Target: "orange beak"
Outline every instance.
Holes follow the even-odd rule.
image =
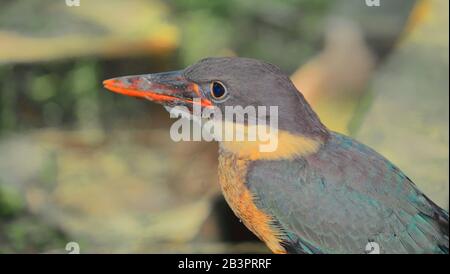
[[[139,98],[143,98],[163,105],[171,107],[181,105],[186,106],[192,111],[193,104],[199,104],[203,107],[211,107],[212,105],[211,101],[205,98],[201,91],[200,87],[196,83],[192,82],[185,78],[182,71],[175,71],[171,72],[119,77],[102,81],[105,88],[116,93]]]

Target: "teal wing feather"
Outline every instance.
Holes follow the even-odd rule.
[[[448,253],[448,213],[436,205],[417,189],[415,185],[396,167],[376,152],[350,138],[333,132],[329,140],[317,154],[292,160],[268,161],[256,161],[250,166],[247,176],[247,186],[255,196],[255,202],[259,208],[274,217],[275,225],[284,232],[283,243],[288,251],[294,253],[365,253],[368,242],[376,242],[383,253]]]

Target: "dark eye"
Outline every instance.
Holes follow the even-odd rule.
[[[215,81],[211,83],[211,96],[215,99],[222,99],[226,96],[227,92],[227,91],[224,85],[221,83],[217,81]]]

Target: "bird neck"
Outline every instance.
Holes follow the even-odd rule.
[[[284,130],[295,136],[299,136],[304,138],[316,140],[323,143],[328,140],[330,132],[322,122],[316,113],[305,99],[302,93],[293,86],[290,94],[295,95],[289,100],[283,102],[283,107],[279,106],[279,126],[280,130]]]
[[[252,129],[248,126],[243,126],[238,128],[243,131],[244,140],[223,140],[219,142],[220,149],[230,153],[231,153],[239,157],[254,161],[255,160],[273,160],[290,159],[307,156],[316,153],[325,142],[320,138],[314,138],[288,132],[284,130],[266,131],[267,135],[263,139],[249,140],[248,135]],[[225,123],[225,127],[235,126],[231,123]],[[238,127],[234,127],[235,131]]]
[[[255,131],[254,126],[240,125],[241,134],[245,137],[243,141],[233,140],[223,140],[219,142],[221,148],[238,156],[252,160],[273,160],[290,159],[307,156],[318,152],[322,146],[329,138],[329,131],[321,122],[317,115],[306,101],[301,93],[296,90],[298,100],[293,100],[294,104],[281,108],[278,117],[280,118],[276,128],[266,125],[262,125],[258,124],[256,131],[266,134],[265,138],[256,138],[256,141],[249,138],[249,133]],[[237,131],[237,124],[230,122],[224,122],[224,129],[228,129],[233,126]],[[233,130],[224,130],[228,132],[233,132]]]

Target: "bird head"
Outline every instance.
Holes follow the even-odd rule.
[[[222,58],[206,58],[183,70],[161,73],[120,77],[107,80],[103,82],[105,88],[117,93],[135,97],[144,98],[171,108],[178,106],[186,107],[192,113],[195,105],[202,108],[216,108],[226,113],[226,107],[266,107],[266,110],[273,106],[277,108],[278,129],[285,133],[315,140],[321,142],[327,137],[328,132],[302,95],[295,87],[287,75],[274,65],[256,59],[233,57],[226,57]],[[274,117],[266,117],[265,122]],[[265,115],[270,116],[268,110]],[[225,115],[220,119],[226,119]]]

